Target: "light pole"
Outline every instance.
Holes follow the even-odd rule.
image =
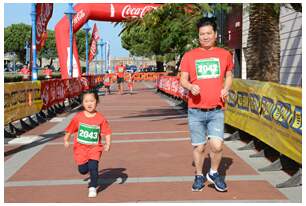
[[[31,17],[32,23],[32,81],[36,81],[38,75],[37,75],[36,58],[36,4],[34,3],[32,3]]]
[[[27,40],[25,44],[26,56],[26,62],[25,62],[27,66],[29,64],[30,60],[30,50],[29,43]]]
[[[69,38],[70,42],[70,50],[69,52],[70,56],[69,75],[72,79],[73,75],[73,21],[72,23],[73,17],[76,13],[73,8],[73,3],[68,3],[68,8],[65,12],[66,16],[67,15],[69,22],[70,30],[69,34],[70,34]]]
[[[110,44],[107,40],[105,47],[106,47],[106,51],[105,49],[106,53],[105,55],[106,63],[106,71],[108,71],[110,66]]]
[[[95,73],[97,70],[97,54],[95,57]],[[98,51],[97,49],[97,53],[98,55]]]
[[[86,34],[86,75],[89,75],[89,69],[88,54],[88,33],[91,28],[89,27],[88,22],[87,22],[84,27],[83,30],[85,30]]]
[[[104,44],[102,38],[101,38],[99,42],[98,40],[98,44],[97,42],[98,46],[100,46],[100,50],[101,60],[101,69],[102,75],[104,73],[103,70],[103,46]],[[97,73],[97,71],[94,72]]]

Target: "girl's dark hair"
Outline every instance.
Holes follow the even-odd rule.
[[[94,90],[88,90],[86,91],[85,91],[81,94],[80,99],[81,97],[81,102],[83,102],[84,96],[87,94],[93,94],[98,104],[99,100],[99,98],[98,93]]]
[[[206,26],[212,26],[215,33],[217,30],[217,25],[215,21],[215,18],[204,17],[200,19],[199,19],[197,23],[197,25],[198,31],[201,27]]]

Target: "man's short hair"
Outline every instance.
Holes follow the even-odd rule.
[[[197,25],[198,31],[201,27],[206,26],[212,26],[215,33],[217,30],[217,25],[215,21],[215,18],[203,17],[202,18],[198,20]]]

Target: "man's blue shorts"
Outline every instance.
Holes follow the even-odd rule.
[[[190,132],[191,142],[193,146],[205,144],[207,142],[207,138],[217,138],[223,141],[224,135],[224,111],[221,109],[216,109],[211,111],[207,111],[195,108],[188,108],[188,123]]]

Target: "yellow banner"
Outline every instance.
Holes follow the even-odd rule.
[[[242,130],[256,137],[260,140],[298,163],[302,163],[302,88],[287,86],[269,82],[263,82],[251,80],[247,80],[235,79],[229,94],[226,112],[225,113],[225,123]]]
[[[43,102],[41,98],[41,86],[40,81],[32,82],[28,81],[26,82],[5,83],[4,86],[5,93],[4,98],[4,123],[7,124],[13,121],[15,121],[31,115],[39,112],[42,108]]]

